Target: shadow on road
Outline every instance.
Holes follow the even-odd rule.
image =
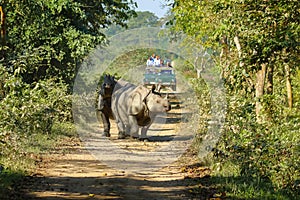
[[[138,179],[135,177],[82,177],[78,178],[74,177],[26,177],[23,182],[27,184],[22,188],[23,193],[18,195],[18,199],[52,199],[54,200],[65,199],[128,199],[132,200],[139,199],[190,199],[186,186],[193,183],[190,183],[193,181],[184,179],[180,180],[156,181],[144,179]],[[27,185],[34,185],[35,187],[26,188]]]

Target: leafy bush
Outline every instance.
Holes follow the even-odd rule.
[[[9,90],[8,94],[4,97],[0,103],[1,107],[0,116],[2,120],[0,123],[0,129],[3,131],[10,131],[18,133],[30,134],[33,131],[49,132],[54,121],[57,120],[66,120],[70,118],[70,99],[68,95],[66,95],[66,88],[63,88],[62,83],[56,83],[52,80],[40,81],[34,84],[34,86],[22,83],[18,78],[14,77],[7,80],[5,87]]]
[[[45,149],[52,148],[56,142],[59,135],[66,134],[70,135],[74,130],[64,128],[61,123],[71,120],[71,99],[67,92],[67,85],[61,81],[53,79],[43,80],[29,84],[24,82],[17,72],[11,75],[0,63],[0,119],[1,117],[0,126],[0,196],[7,193],[7,189],[15,182],[34,168],[36,154]]]
[[[219,149],[215,153],[219,161],[226,163],[230,162],[239,167],[240,171],[240,176],[247,177],[251,177],[250,180],[263,180],[271,183],[274,190],[278,190],[297,191],[297,183],[300,177],[299,144],[300,140],[299,135],[300,126],[299,113],[297,113],[297,109],[291,110],[277,104],[278,100],[274,97],[268,97],[263,103],[268,103],[269,107],[273,108],[272,112],[265,111],[268,118],[264,123],[257,123],[255,115],[253,111],[254,107],[252,99],[242,99],[235,96],[230,98],[224,135],[219,143]]]
[[[2,119],[0,123],[0,136],[1,146],[7,147],[13,145],[12,141],[19,137],[26,136],[39,132],[44,133],[50,133],[52,125],[55,121],[68,121],[71,117],[71,99],[69,95],[67,95],[67,86],[59,80],[50,79],[48,80],[43,80],[30,84],[24,83],[19,76],[10,74],[0,65],[0,78],[3,82],[1,90],[0,111],[0,118]]]

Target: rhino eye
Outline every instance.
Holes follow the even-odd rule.
[[[160,103],[161,101],[159,99],[155,102]]]

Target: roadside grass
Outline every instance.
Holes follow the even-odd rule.
[[[228,159],[227,161],[220,163],[212,154],[208,154],[204,159],[196,161],[199,163],[196,165],[191,167],[190,171],[194,171],[197,172],[197,169],[208,169],[212,172],[208,176],[204,174],[194,174],[196,185],[192,188],[189,189],[189,192],[193,194],[197,199],[212,199],[219,200],[223,199],[242,200],[262,200],[260,199],[269,200],[299,200],[300,196],[299,185],[294,188],[290,188],[276,189],[271,180],[265,177],[262,177],[257,174],[251,174],[247,176],[241,173],[242,160],[239,164],[234,163]],[[202,142],[197,140],[193,143],[191,151],[193,155],[197,155],[197,143]]]
[[[215,157],[214,153],[212,152],[205,157],[204,159],[198,160],[198,165],[192,166],[195,168],[190,171],[197,171],[197,167],[202,169],[209,168],[211,172],[208,176],[196,175],[196,187],[190,188],[189,192],[193,194],[196,198],[203,199],[218,199],[247,200],[299,200],[300,198],[299,184],[293,188],[276,189],[277,187],[273,185],[272,181],[268,177],[263,177],[255,173],[246,175],[242,174],[243,160],[240,160],[240,163],[235,163],[229,158],[222,161]],[[191,150],[194,155],[198,155],[198,145],[201,144],[201,131],[199,137],[195,137]],[[205,132],[205,126],[203,126],[201,130]]]
[[[12,194],[14,189],[13,185],[32,173],[33,173],[36,168],[36,161],[41,154],[46,154],[50,152],[67,138],[73,137],[77,137],[75,126],[71,123],[54,123],[50,133],[47,134],[43,133],[33,133],[30,135],[24,135],[16,137],[13,139],[11,139],[11,143],[1,152],[0,157],[0,197],[4,197],[9,194]]]
[[[196,179],[197,185],[189,190],[194,196],[200,199],[218,199],[247,200],[262,200],[260,199],[269,200],[296,200],[300,199],[300,192],[295,190],[284,189],[280,190],[275,190],[270,180],[259,177],[253,177],[241,176],[240,170],[238,166],[230,162],[222,163],[222,168],[219,163],[212,164],[209,168],[211,169],[211,173],[209,176],[205,176],[201,178]],[[206,166],[210,165],[214,161],[210,160],[206,160],[205,162],[200,162]]]
[[[230,162],[228,162],[223,165],[222,169],[217,170],[213,170],[213,172],[210,181],[215,184],[219,185],[219,188],[224,191],[221,191],[226,193],[226,197],[230,199],[266,199],[275,200],[273,199],[284,200],[299,199],[299,192],[297,196],[296,191],[286,190],[274,190],[274,187],[269,179],[257,176],[257,177],[253,176],[249,177],[245,176],[241,176],[240,168],[236,165]]]

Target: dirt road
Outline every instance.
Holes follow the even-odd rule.
[[[79,143],[73,141],[73,146],[68,145],[63,148],[71,148],[71,152],[67,154],[63,154],[59,153],[50,155],[43,158],[37,173],[30,177],[27,177],[20,189],[24,195],[21,199],[193,199],[188,191],[189,187],[193,187],[193,184],[196,184],[192,179],[186,178],[187,174],[182,171],[179,164],[175,163],[158,171],[141,175],[137,174],[129,174],[123,171],[119,171],[108,167],[97,160],[86,150]]]
[[[100,132],[92,133],[87,137],[86,135],[81,135],[81,141],[77,138],[71,138],[49,155],[44,155],[37,161],[38,167],[37,172],[31,176],[26,178],[18,187],[19,193],[19,199],[116,199],[155,199],[159,200],[170,199],[201,199],[192,194],[190,189],[197,187],[197,181],[200,177],[209,175],[210,171],[206,168],[201,168],[201,173],[190,175],[186,169],[197,162],[196,156],[186,147],[185,152],[181,157],[174,162],[165,164],[162,166],[149,168],[150,170],[145,171],[143,165],[137,164],[138,169],[132,170],[116,166],[112,167],[105,157],[98,156],[102,154],[109,155],[108,151],[104,149],[98,150],[99,146],[103,147],[101,142],[114,144],[124,151],[136,154],[146,152],[154,152],[158,149],[168,146],[180,128],[189,123],[182,115],[185,113],[181,106],[173,105],[173,110],[165,118],[165,123],[157,126],[154,123],[149,132],[150,138],[150,142],[143,142],[131,139],[121,140],[117,140],[117,129],[113,122],[111,131],[112,135],[110,139],[100,137],[101,127],[95,129]],[[122,160],[116,164],[123,165],[129,162],[122,159],[122,155],[112,155],[114,160]],[[175,145],[186,145],[181,139]],[[137,161],[143,161],[146,156],[140,156]],[[164,160],[164,155],[162,155],[160,160]],[[158,161],[149,165],[163,162]]]

